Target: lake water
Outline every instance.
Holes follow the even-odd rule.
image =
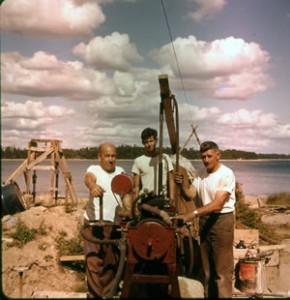
[[[233,170],[237,180],[242,186],[243,191],[245,195],[268,195],[283,192],[290,193],[290,160],[256,160],[250,161],[246,160],[236,161],[228,161],[221,161]],[[86,170],[91,164],[97,164],[98,160],[67,160],[67,164],[71,172],[77,195],[80,199],[88,196],[88,192],[84,182],[84,178]],[[24,160],[1,160],[1,182],[5,181],[20,165]],[[37,176],[36,193],[48,193],[50,184],[50,176],[49,171],[37,171]],[[132,160],[118,160],[118,165],[122,166],[126,172],[126,173],[131,174]],[[15,180],[23,191],[25,187],[24,176],[21,174]],[[64,195],[64,181],[61,175],[59,177],[60,195]],[[191,162],[197,170],[203,166],[201,161],[195,160]],[[49,165],[49,160],[44,163]]]

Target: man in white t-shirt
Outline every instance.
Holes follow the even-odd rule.
[[[205,298],[232,298],[232,279],[234,267],[233,249],[234,235],[234,229],[235,193],[236,181],[233,171],[220,162],[221,152],[217,144],[211,141],[206,141],[200,145],[200,150],[201,156],[204,166],[198,173],[193,183],[188,189],[184,189],[181,184],[183,178],[178,174],[175,175],[175,182],[180,184],[183,193],[188,197],[193,196],[196,192],[203,205],[195,210],[184,215],[179,216],[185,223],[192,220],[197,217],[200,217],[200,246],[204,277],[203,279]]]
[[[114,194],[111,189],[111,183],[113,178],[117,175],[125,173],[124,169],[116,165],[116,147],[109,143],[100,144],[98,156],[100,165],[92,165],[88,167],[85,177],[85,183],[91,193],[86,208],[84,215],[84,230],[90,231],[92,235],[99,240],[112,240],[120,238],[120,234],[118,228],[114,222],[115,218],[115,212],[117,207],[121,202],[120,195]],[[114,277],[118,267],[119,261],[119,250],[116,244],[110,244],[94,243],[84,240],[84,252],[86,259],[86,270],[88,290],[88,298],[102,298],[107,297],[114,282]],[[90,222],[101,221],[104,226],[96,226],[90,227]],[[129,194],[124,197],[130,197]],[[126,199],[127,202],[132,199]]]
[[[140,156],[135,159],[132,167],[132,171],[134,175],[134,200],[139,194],[149,193],[153,193],[153,195],[157,195],[164,194],[170,198],[170,199],[174,199],[172,186],[174,182],[172,175],[173,167],[171,160],[167,154],[162,153],[162,181],[160,182],[159,178],[160,154],[156,148],[158,139],[157,134],[158,136],[157,130],[150,128],[146,128],[142,131],[141,136],[142,143],[144,146],[145,154]],[[158,185],[161,183],[162,186]]]

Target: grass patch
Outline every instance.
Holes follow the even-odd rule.
[[[45,255],[44,258],[45,261],[48,262],[52,260],[53,260],[53,256],[49,255]]]
[[[48,231],[53,229],[51,227],[47,227],[44,223],[44,221],[42,221],[37,229],[35,228],[29,228],[21,219],[17,219],[17,223],[15,232],[9,234],[10,237],[13,238],[13,242],[12,242],[6,245],[9,247],[17,247],[21,248],[26,244],[31,241],[35,240],[38,236],[46,236],[48,235]]]
[[[80,230],[82,226],[81,222],[78,222],[77,227],[77,232],[76,236],[70,239],[67,238],[67,233],[64,231],[60,231],[57,237],[56,238],[56,247],[58,251],[58,255],[60,256],[71,255],[82,255],[83,253],[83,248],[84,242],[82,237],[80,233]]]
[[[290,193],[280,193],[272,195],[267,198],[266,203],[268,205],[274,205],[285,206],[290,205]]]
[[[82,255],[84,254],[83,250],[83,246],[84,242],[82,237],[81,236],[80,231],[78,231],[79,233],[76,237],[69,239],[67,237],[67,233],[63,231],[61,231],[57,237],[55,241],[56,241],[56,248],[58,252],[58,257],[65,256]],[[85,280],[85,263],[82,261],[78,261],[62,262],[62,263],[59,261],[62,265],[76,272],[76,273],[80,282]],[[79,288],[83,290],[83,286]]]
[[[245,225],[250,228],[258,230],[262,234],[264,234],[270,237],[275,235],[275,233],[274,229],[269,226],[270,225],[264,224],[261,220],[262,214],[263,213],[258,210],[254,210],[249,208],[249,203],[248,205],[245,201],[245,197],[243,193],[243,191],[239,183],[237,183],[236,188],[236,221],[237,221]]]
[[[80,235],[77,235],[76,237],[69,239],[67,239],[67,235],[66,233],[62,231],[62,233],[61,231],[56,239],[56,247],[58,251],[59,256],[72,255],[79,255],[83,254],[83,240]]]
[[[33,229],[28,228],[23,222],[19,220],[16,227],[16,231],[15,232],[10,234],[10,237],[14,239],[15,240],[11,243],[9,243],[10,248],[11,247],[16,246],[21,248],[26,244],[29,242],[34,240],[36,236],[37,232],[37,230],[33,228]]]

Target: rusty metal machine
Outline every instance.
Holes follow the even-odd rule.
[[[176,155],[175,170],[180,171],[179,162],[178,107],[174,96],[170,93],[167,75],[159,75],[159,81],[161,94],[160,113],[160,144],[159,149],[160,153],[159,166],[159,192],[157,196],[151,193],[138,196],[133,202],[129,218],[123,217],[119,224],[121,239],[106,241],[90,237],[85,232],[81,232],[85,239],[95,243],[117,243],[120,250],[120,261],[115,280],[108,297],[115,297],[119,289],[119,298],[140,297],[143,291],[143,297],[163,297],[180,298],[180,292],[178,280],[178,276],[185,276],[192,271],[193,261],[193,249],[191,232],[190,228],[191,224],[182,224],[176,217],[180,212],[180,194],[177,186],[175,192],[175,201],[170,201],[162,190],[162,160],[163,138],[163,123],[165,115],[172,151]],[[112,180],[112,192],[121,195],[131,192],[133,182],[127,174],[120,174]],[[182,232],[181,228],[186,229],[187,235]],[[102,224],[94,224],[95,227]],[[191,209],[190,205],[185,207]]]
[[[134,215],[133,220],[126,225],[128,249],[124,277],[124,282],[121,297],[126,298],[130,297],[133,285],[142,287],[146,286],[149,288],[144,292],[149,296],[160,296],[180,297],[180,292],[178,282],[178,276],[182,276],[182,270],[178,247],[177,226],[178,225],[171,212],[165,211],[170,208],[164,198],[159,196],[148,195],[134,201],[140,204],[138,209],[140,212],[138,216]],[[150,295],[150,285],[158,284],[158,290],[154,289],[154,294]],[[131,211],[136,209],[134,204]]]

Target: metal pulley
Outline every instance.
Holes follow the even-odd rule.
[[[168,238],[168,232],[166,227],[162,224],[156,220],[150,219],[139,223],[134,233],[134,238],[131,239],[133,251],[141,258],[145,260],[157,260],[163,257],[167,252],[171,242],[172,242],[170,238]]]

